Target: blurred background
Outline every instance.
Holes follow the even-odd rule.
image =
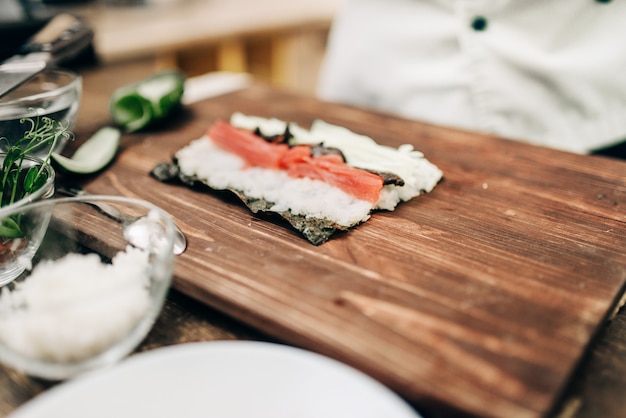
[[[150,60],[155,69],[178,68],[188,76],[198,75],[213,71],[226,71],[250,73],[260,80],[303,93],[314,93],[319,68],[324,52],[330,23],[341,0],[58,0],[0,0],[0,57],[4,59],[16,53],[22,43],[58,13],[69,12],[87,21],[94,31],[93,45],[77,59],[77,64],[105,62],[110,63],[132,60]]]

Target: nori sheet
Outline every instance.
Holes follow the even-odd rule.
[[[327,219],[323,219],[304,216],[291,213],[291,211],[279,212],[270,210],[275,203],[260,199],[247,197],[243,192],[235,189],[226,189],[237,197],[247,206],[249,210],[255,214],[260,213],[275,213],[288,222],[292,227],[298,231],[312,244],[318,246],[328,241],[335,232],[340,231],[347,231],[349,228],[335,223]],[[169,183],[178,182],[188,187],[196,188],[200,185],[204,188],[214,190],[204,181],[196,176],[189,176],[182,174],[176,160],[172,162],[163,162],[156,165],[151,172],[151,176],[160,181]]]

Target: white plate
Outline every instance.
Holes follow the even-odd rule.
[[[157,349],[132,356],[115,367],[86,375],[59,385],[33,399],[14,412],[12,418],[58,417],[71,418],[123,417],[180,418],[204,417],[229,418],[294,418],[317,417],[324,418],[373,417],[415,418],[419,416],[409,405],[386,387],[357,370],[329,358],[307,351],[283,345],[248,341],[220,341],[216,342],[190,343]]]

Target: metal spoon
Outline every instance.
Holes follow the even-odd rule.
[[[130,225],[135,224],[142,220],[143,216],[133,216],[122,212],[116,208],[103,202],[94,201],[88,203],[95,207],[108,216],[124,225],[128,228]],[[56,192],[63,195],[72,197],[77,196],[94,196],[90,193],[78,186],[56,186]],[[187,245],[186,237],[176,224],[175,227],[175,237],[173,245],[173,250],[174,254],[179,255],[183,253],[186,249]]]

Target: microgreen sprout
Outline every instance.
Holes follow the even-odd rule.
[[[65,123],[56,121],[52,118],[43,116],[43,117],[21,119],[20,123],[26,124],[28,128],[19,140],[11,144],[8,138],[2,137],[0,141],[5,141],[9,144],[4,160],[0,169],[0,207],[5,207],[22,199],[41,188],[47,180],[47,174],[45,170],[45,165],[49,164],[51,155],[58,141],[65,138],[69,139],[73,136]],[[24,236],[20,225],[19,218],[5,218],[0,221],[0,236],[8,238]],[[43,160],[44,164],[32,166],[26,170],[23,166],[26,156],[43,147],[50,147]]]

